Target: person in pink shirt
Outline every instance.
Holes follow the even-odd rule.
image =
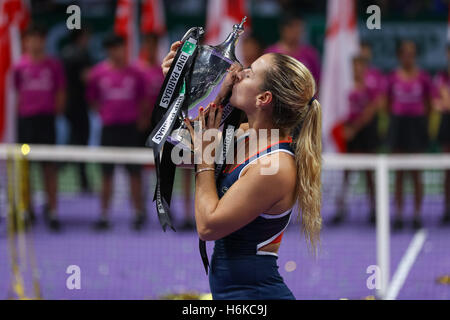
[[[388,79],[388,88],[387,95],[389,111],[391,115],[389,139],[391,149],[393,153],[421,153],[426,152],[428,145],[428,116],[430,108],[431,81],[429,75],[418,67],[416,63],[416,44],[412,41],[402,41],[397,50],[400,65],[398,69],[392,72]],[[398,230],[403,228],[402,214],[404,205],[403,186],[404,177],[406,172],[403,169],[396,172],[395,194],[396,204],[396,217],[394,221],[394,230]],[[418,229],[422,227],[421,216],[420,218],[423,195],[423,187],[421,179],[421,172],[417,170],[412,170],[411,172],[414,183],[414,197],[415,195],[413,228]]]
[[[291,56],[304,64],[310,71],[314,78],[317,85],[316,96],[318,96],[320,89],[319,85],[320,83],[320,58],[317,50],[311,46],[303,43],[305,24],[304,20],[298,16],[289,14],[281,18],[280,29],[280,40],[274,44],[265,49],[264,53],[282,53]],[[301,126],[295,127],[292,134],[295,140],[301,130]]]
[[[93,67],[88,76],[87,97],[93,107],[98,110],[103,125],[101,139],[101,146],[134,147],[143,146],[141,139],[142,131],[148,121],[145,117],[145,86],[142,74],[136,67],[128,64],[126,52],[125,41],[122,37],[111,35],[105,40],[104,45],[107,51],[107,59]],[[131,196],[136,212],[132,225],[137,231],[142,228],[146,220],[142,191],[141,165],[125,165],[130,177]],[[108,212],[112,194],[114,165],[110,164],[103,164],[102,166],[101,217],[94,225],[98,230],[109,229]]]
[[[434,109],[441,113],[441,121],[438,136],[438,141],[441,145],[444,152],[450,153],[450,44],[447,48],[448,68],[446,71],[438,73],[434,79],[432,104]],[[450,170],[445,170],[445,177],[444,187],[445,193],[445,207],[442,219],[442,224],[450,224]]]
[[[344,131],[347,142],[347,153],[375,153],[379,145],[377,113],[379,106],[376,99],[378,94],[377,90],[367,85],[365,76],[367,72],[368,62],[361,54],[353,58],[353,64],[354,86],[348,96],[349,112]],[[347,211],[345,207],[348,190],[350,170],[344,170],[344,183],[337,201],[337,212],[330,222],[334,225],[340,224],[347,215]],[[367,170],[365,173],[370,205],[369,216],[370,223],[375,223],[375,188],[373,171]]]
[[[265,53],[283,53],[292,56],[304,64],[311,72],[317,84],[320,84],[320,58],[317,50],[311,46],[303,43],[303,39],[305,26],[303,19],[297,16],[289,15],[281,19],[280,32],[280,40],[276,43],[266,48]]]
[[[365,82],[366,86],[376,93],[376,98],[380,108],[384,107],[386,102],[387,79],[385,75],[377,68],[371,64],[372,60],[372,51],[371,47],[369,43],[362,41],[360,47],[360,55],[366,60],[368,65],[366,69],[365,76]]]
[[[18,126],[18,142],[32,144],[55,144],[56,140],[55,127],[55,116],[63,112],[65,101],[65,77],[62,65],[59,61],[45,54],[45,43],[46,31],[38,26],[31,26],[26,32],[24,38],[24,54],[13,68],[14,85],[17,92]],[[57,167],[54,163],[42,162],[42,168],[44,185],[47,198],[47,202],[44,208],[44,216],[50,228],[55,231],[60,229],[60,222],[57,217]],[[27,205],[30,211],[30,221],[34,222],[34,210],[30,200]]]

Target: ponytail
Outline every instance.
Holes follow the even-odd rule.
[[[310,99],[316,94],[316,86],[314,78],[308,69],[299,61],[287,55],[272,52],[273,64],[266,74],[265,80],[261,89],[272,92],[273,98],[273,111],[272,115],[274,126],[278,128],[292,131],[301,124],[300,132],[294,141],[295,157],[297,172],[296,194],[299,209],[298,220],[301,220],[301,228],[315,255],[317,254],[317,248],[320,241],[320,232],[322,223],[321,212],[321,154],[322,150],[321,131],[321,123],[322,119],[320,103],[315,99]]]
[[[315,255],[317,254],[317,248],[320,243],[320,232],[322,224],[321,209],[321,167],[322,159],[321,154],[322,150],[321,131],[321,109],[320,104],[317,100],[313,100],[308,108],[302,123],[302,127],[299,135],[295,143],[295,157],[297,168],[297,183],[296,192],[298,200],[299,213],[298,218],[301,222],[301,228],[307,240],[308,240]]]

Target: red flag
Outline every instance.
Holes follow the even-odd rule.
[[[7,26],[0,26],[0,55],[1,53],[0,62],[0,141],[4,141],[4,137],[6,129],[7,110],[7,106],[6,102],[7,98],[6,93],[6,79],[10,65],[10,56],[9,33]]]
[[[238,23],[240,23],[243,17],[247,15],[246,26],[246,27],[250,28],[250,18],[248,13],[247,2],[246,0],[228,0],[227,3],[227,15],[232,18],[232,19]]]
[[[142,4],[141,29],[142,34],[150,33],[154,33],[159,36],[158,51],[158,55],[160,62],[161,62],[167,53],[170,47],[169,38],[168,40],[166,25],[163,1],[159,0],[144,0]],[[145,56],[145,52],[141,54]]]
[[[127,47],[127,55],[129,60],[134,59],[137,55],[138,44],[136,22],[136,1],[130,0],[119,0],[117,4],[115,21],[114,30],[116,34],[121,36],[125,38]]]
[[[166,27],[163,6],[162,2],[159,0],[144,0],[142,4],[141,30],[144,33],[155,33],[159,35],[163,35],[166,31]]]
[[[348,113],[348,94],[353,85],[352,57],[359,51],[359,43],[356,22],[355,5],[354,0],[328,0],[327,5],[327,23],[325,40],[323,65],[320,88],[320,100],[323,110],[323,126],[324,148],[330,151],[336,150],[341,151],[345,151],[345,145],[342,133],[342,123],[346,120]]]
[[[332,137],[333,138],[336,145],[337,151],[345,153],[347,150],[347,144],[345,136],[345,122],[340,122],[342,123],[336,123],[332,129],[331,133]]]
[[[206,26],[206,32],[205,39],[208,44],[213,45],[219,44],[226,39],[227,35],[231,32],[234,24],[239,24],[246,15],[247,19],[244,25],[246,34],[248,34],[251,27],[251,23],[248,8],[248,2],[245,0],[210,0],[208,2]],[[236,56],[240,61],[242,56],[241,52],[241,47],[237,45],[236,52]]]
[[[25,1],[19,0],[0,0],[0,141],[5,142],[13,142],[15,128],[14,123],[15,113],[13,91],[8,80],[8,75],[14,62],[20,57],[20,31],[22,31],[27,27],[30,17],[29,8]]]

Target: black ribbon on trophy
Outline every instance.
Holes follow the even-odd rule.
[[[168,226],[175,231],[171,220],[170,205],[174,181],[176,166],[171,159],[172,151],[175,146],[186,152],[192,153],[190,134],[183,122],[184,118],[194,119],[198,116],[200,106],[205,107],[216,98],[230,66],[234,63],[239,63],[234,54],[236,42],[243,31],[244,18],[241,23],[234,25],[232,31],[224,42],[217,46],[199,45],[199,41],[204,33],[203,27],[192,27],[182,38],[182,44],[176,54],[162,86],[152,114],[152,131],[145,144],[153,149],[157,181],[154,197],[159,220],[164,232]],[[216,179],[225,165],[226,154],[233,140],[234,132],[239,126],[243,119],[243,112],[230,106],[226,98],[222,103],[224,108],[221,124],[223,133],[221,160],[216,162],[215,173]],[[209,264],[205,241],[199,240],[199,248],[206,273],[208,273]],[[160,160],[161,150],[163,155]]]

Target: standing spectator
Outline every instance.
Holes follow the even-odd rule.
[[[87,145],[89,140],[89,123],[88,104],[86,100],[85,88],[88,71],[92,64],[91,58],[88,49],[89,36],[88,32],[84,30],[75,30],[71,32],[70,43],[62,50],[62,56],[65,68],[68,83],[67,90],[67,97],[65,114],[70,124],[70,144],[77,145]],[[78,164],[79,176],[82,191],[89,192],[90,188],[87,176],[86,164],[82,162]]]
[[[18,104],[18,142],[34,144],[55,144],[56,140],[55,127],[55,116],[63,113],[65,101],[65,80],[63,68],[59,61],[46,55],[45,51],[46,31],[38,26],[31,26],[24,35],[24,48],[25,53],[14,67],[13,73],[15,89],[17,90]],[[44,210],[44,216],[50,228],[55,231],[60,229],[60,222],[57,217],[57,166],[50,162],[42,162],[43,179],[47,200]],[[28,206],[30,210],[30,220],[34,219],[34,210],[30,200]]]
[[[349,110],[349,115],[345,125],[345,134],[347,141],[347,151],[350,153],[375,153],[379,143],[377,128],[377,113],[379,105],[376,100],[378,92],[373,88],[369,87],[366,80],[368,61],[361,55],[353,58],[353,64],[354,86],[348,96]],[[344,170],[344,184],[337,202],[338,211],[331,221],[335,225],[341,223],[346,216],[347,212],[345,206],[349,181],[350,170]],[[373,171],[367,170],[365,172],[367,189],[369,194],[370,211],[369,218],[370,223],[375,223],[375,188]]]
[[[443,151],[449,153],[450,151],[450,43],[447,48],[448,69],[444,72],[437,74],[434,81],[433,94],[433,108],[441,113],[441,121],[438,136],[438,142],[443,146]],[[445,207],[442,219],[443,224],[450,224],[450,170],[445,170],[445,185],[444,189],[445,195]]]
[[[393,153],[422,153],[426,151],[428,146],[428,131],[427,126],[430,107],[431,80],[428,74],[417,66],[416,61],[416,44],[412,41],[404,40],[398,46],[397,53],[400,64],[399,68],[390,75],[388,82],[388,107],[391,115],[390,128],[390,139],[391,149]],[[421,178],[421,172],[417,170],[412,170],[411,173],[414,184],[414,213],[413,226],[416,230],[422,227],[421,214],[421,209],[423,197],[423,186]],[[395,191],[396,209],[396,217],[394,221],[394,230],[398,230],[403,228],[403,222],[402,218],[404,205],[403,184],[406,171],[399,169],[396,173]]]
[[[112,35],[105,39],[104,46],[107,52],[107,59],[95,66],[89,73],[87,95],[94,108],[99,111],[103,126],[101,140],[101,146],[138,147],[142,141],[138,129],[138,121],[144,120],[145,109],[144,100],[144,82],[141,72],[134,66],[128,64],[124,37]],[[142,188],[141,165],[125,165],[130,177],[131,196],[135,211],[135,218],[131,226],[137,230],[142,228],[146,220],[143,201]],[[94,225],[99,230],[108,229],[110,225],[108,218],[108,213],[112,194],[114,165],[110,164],[102,164],[101,218]]]
[[[161,63],[158,59],[158,41],[159,39],[157,34],[152,33],[144,36],[144,40],[141,49],[140,58],[136,61],[135,66],[142,72],[145,82],[145,113],[143,118],[139,124],[140,125],[139,129],[142,134],[140,146],[144,146],[147,139],[150,133],[150,125],[151,115],[162,85],[164,81],[164,76],[161,69]]]
[[[268,47],[264,52],[269,53],[273,52],[282,53],[292,56],[304,64],[311,72],[317,84],[320,84],[320,60],[318,52],[314,47],[304,44],[303,41],[305,27],[305,23],[301,17],[290,15],[282,18],[280,28],[280,40],[275,44]]]
[[[372,50],[370,44],[366,42],[362,42],[360,46],[360,54],[367,62],[367,66],[364,78],[366,86],[372,90],[376,94],[377,104],[379,105],[379,109],[385,105],[386,91],[386,78],[383,74],[379,69],[372,65]]]
[[[301,17],[293,15],[287,15],[282,17],[279,30],[280,30],[280,40],[276,43],[268,47],[265,51],[265,53],[282,53],[293,57],[305,65],[310,71],[314,78],[315,82],[317,85],[316,95],[319,95],[320,86],[319,88],[320,80],[320,58],[317,50],[313,47],[304,43],[303,42],[305,23]],[[301,125],[299,125],[293,129],[292,135],[294,140],[296,139],[301,129]]]

